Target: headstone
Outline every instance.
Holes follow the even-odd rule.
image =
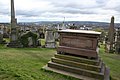
[[[44,33],[43,28],[39,28],[38,31],[39,38],[44,39],[45,38],[45,34]]]
[[[62,24],[62,30],[65,30],[66,29],[65,22],[65,18],[64,16],[64,20]]]
[[[115,43],[116,41],[115,46],[115,52],[119,54],[120,54],[120,28],[118,28],[116,32],[116,35],[115,40],[116,38]]]
[[[27,32],[22,34],[20,40],[24,48],[25,47],[37,47],[38,43],[37,45],[37,34],[34,33],[30,31]]]
[[[57,29],[59,32],[60,28],[59,23],[57,26]]]
[[[99,32],[92,31],[78,30],[61,30],[60,32],[59,30],[60,38],[59,47],[57,49],[57,54],[54,55],[54,57],[52,57],[50,62],[44,67],[42,68],[49,71],[51,71],[62,74],[73,77],[77,78],[81,80],[109,80],[109,70],[105,65],[98,55],[98,39],[101,33]]]
[[[55,41],[58,41],[59,37],[59,36],[57,29],[54,33],[54,35]]]
[[[38,47],[42,47],[41,44],[41,39],[38,39],[37,41],[37,45]]]
[[[62,26],[62,30],[65,30],[66,28],[64,22],[63,22]]]
[[[56,46],[55,38],[54,37],[53,30],[51,29],[47,29],[47,30],[45,34],[45,47],[48,48],[55,48]]]
[[[114,52],[114,46],[115,42],[114,44],[115,40],[115,35],[114,22],[114,16],[112,16],[111,19],[111,21],[108,34],[108,38],[106,44],[106,52]]]
[[[3,31],[3,37],[5,38],[9,38],[9,35],[7,31],[7,27],[4,26]]]
[[[3,41],[3,32],[4,31],[0,30],[0,45]]]
[[[6,45],[9,47],[12,47],[17,48],[15,47],[19,48],[17,47],[22,47],[22,45],[19,40],[18,37],[19,39],[18,33],[17,26],[16,28],[17,20],[15,17],[14,3],[14,0],[11,0],[11,30],[10,39],[10,43]]]
[[[45,37],[43,36],[45,36],[43,32],[39,32],[39,38],[44,39]]]
[[[32,37],[28,37],[28,45],[30,48],[33,44],[33,42]]]

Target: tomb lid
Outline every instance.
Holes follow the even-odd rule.
[[[68,29],[64,30],[59,30],[59,32],[63,32],[67,33],[65,32],[70,33],[78,33],[87,34],[91,34],[100,35],[102,33],[100,32],[93,31],[85,30],[75,30]]]

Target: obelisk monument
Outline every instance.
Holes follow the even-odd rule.
[[[16,26],[17,22],[17,19],[15,17],[15,13],[14,4],[14,0],[11,0],[11,30],[10,39],[10,43],[6,46],[11,47],[21,47],[23,45],[21,45],[19,40],[18,39],[18,31]]]
[[[113,53],[114,45],[114,41],[115,37],[114,33],[115,35],[114,22],[114,16],[112,16],[111,19],[111,21],[108,34],[108,42],[109,48],[108,49],[110,53],[112,51]]]
[[[17,41],[17,34],[16,36],[17,31],[16,27],[17,19],[15,19],[15,15],[14,4],[14,0],[11,0],[11,32],[10,41]]]

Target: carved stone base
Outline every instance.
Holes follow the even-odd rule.
[[[22,48],[24,46],[18,41],[12,41],[6,45],[8,46],[6,47],[17,48]]]
[[[46,42],[45,45],[46,48],[56,48],[56,43],[54,42]]]
[[[78,56],[84,56],[92,58],[98,58],[98,48],[95,50],[84,49],[78,48],[68,47],[64,46],[60,46],[57,48],[57,52],[60,53],[67,53],[72,54]]]
[[[78,57],[67,55],[59,54],[55,54],[54,58],[53,56],[50,62],[48,62],[48,64],[44,67],[42,68],[49,71],[51,71],[65,75],[77,78],[81,80],[81,79],[84,80],[110,80],[109,71],[109,70],[105,65],[100,58],[96,59],[92,60],[94,59],[90,59]]]

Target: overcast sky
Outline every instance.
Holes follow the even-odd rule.
[[[120,24],[120,0],[14,0],[15,4],[16,17],[18,20],[18,22],[22,22],[25,21],[29,22],[34,21],[34,22],[39,21],[63,21],[65,16],[65,21],[93,21],[106,22],[110,22],[110,20],[111,16],[115,16],[115,22],[119,22]],[[12,0],[0,0],[0,22],[10,22],[10,1]]]

